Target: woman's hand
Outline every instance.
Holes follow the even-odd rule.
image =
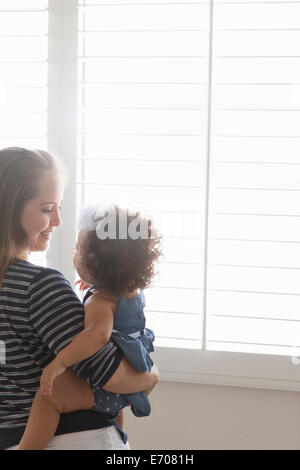
[[[146,391],[149,393],[155,386],[158,382],[159,374],[156,365],[153,365],[152,369],[150,373],[138,371],[133,368],[124,357],[123,358],[118,368],[114,374],[102,388],[105,390],[116,393],[126,393],[124,394]]]
[[[40,386],[42,395],[51,395],[52,393],[52,389],[54,381],[57,377],[64,373],[66,369],[67,368],[63,366],[58,359],[55,359],[47,365],[44,369],[40,380]]]
[[[91,285],[90,285],[85,282],[81,280],[79,280],[75,282],[75,285],[79,284],[79,290],[82,291],[83,291],[91,287]]]

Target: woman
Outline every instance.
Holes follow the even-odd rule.
[[[59,211],[63,196],[62,168],[56,158],[44,151],[32,151],[16,147],[0,150],[0,344],[5,345],[5,362],[0,364],[0,449],[12,448],[18,444],[25,428],[35,394],[40,393],[39,386],[40,376],[45,366],[84,328],[84,312],[82,304],[66,279],[58,271],[33,265],[27,260],[32,251],[45,251],[48,247],[52,232],[61,224]],[[66,371],[76,381],[78,391],[86,392],[87,381],[93,386],[106,384],[106,389],[116,393],[133,393],[153,387],[157,382],[158,375],[155,366],[150,374],[135,371],[125,360],[116,346],[111,341],[93,356],[74,367],[77,377],[70,368]],[[88,409],[72,412],[72,393],[62,416],[56,435],[47,449],[129,449],[126,437],[114,422],[113,427],[105,414]],[[57,393],[64,385],[64,374],[56,381]]]

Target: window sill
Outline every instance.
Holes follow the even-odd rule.
[[[168,347],[164,346],[157,339],[155,351],[151,356],[158,367],[161,381],[180,382],[199,384],[266,389],[292,391],[300,391],[300,365],[294,365],[290,356],[281,356],[241,353],[233,352],[203,351],[199,349],[193,349],[174,347]]]

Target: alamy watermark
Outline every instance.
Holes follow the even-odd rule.
[[[5,364],[6,362],[6,349],[5,344],[4,342],[0,340],[0,364]]]
[[[151,226],[149,226],[149,221],[146,219],[141,219],[138,217],[134,217],[128,224],[128,218],[126,213],[124,214],[119,213],[117,218],[116,211],[113,209],[109,211],[108,215],[99,221],[96,228],[97,237],[102,240],[111,239],[130,239],[134,240],[141,239],[147,239],[152,238]]]
[[[188,244],[190,239],[199,238],[203,231],[203,215],[198,208],[190,207],[188,211],[183,208],[177,207],[176,210],[154,210],[151,216],[143,218],[138,215],[123,213],[117,214],[114,209],[110,209],[106,216],[95,221],[96,223],[96,231],[97,235],[100,240],[113,239],[131,239],[133,240],[154,238],[152,226],[152,215],[155,227],[164,237],[181,238],[181,245],[186,242]]]

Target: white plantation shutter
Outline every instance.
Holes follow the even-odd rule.
[[[207,101],[209,34],[209,2],[118,2],[90,1],[79,1],[79,120],[78,205],[101,200],[114,201],[125,207],[136,208],[151,215],[164,237],[164,258],[159,267],[160,277],[153,288],[147,291],[147,312],[150,326],[155,329],[158,343],[174,341],[200,348],[202,339],[204,228],[205,196],[205,171],[207,136]]]
[[[291,347],[300,345],[300,291],[299,287],[300,263],[300,82],[300,2],[279,2],[223,1],[214,3],[213,23],[212,108],[208,245],[207,320],[207,348],[215,350],[291,355]]]
[[[0,148],[11,146],[20,146],[32,148],[47,148],[47,88],[48,22],[48,0],[0,0]],[[44,253],[34,253],[29,260],[45,265],[46,261]]]
[[[31,147],[45,148],[47,144],[47,71],[48,23],[47,0],[0,0],[0,147],[15,145]]]
[[[160,266],[160,278],[147,294],[149,322],[154,325],[160,345],[187,347],[209,351],[245,352],[265,354],[289,355],[300,337],[299,308],[299,224],[300,80],[300,2],[279,2],[224,1],[204,2],[160,2],[81,0],[79,4],[79,112],[78,205],[100,199],[114,200],[143,210],[152,215],[163,233],[165,257]]]

